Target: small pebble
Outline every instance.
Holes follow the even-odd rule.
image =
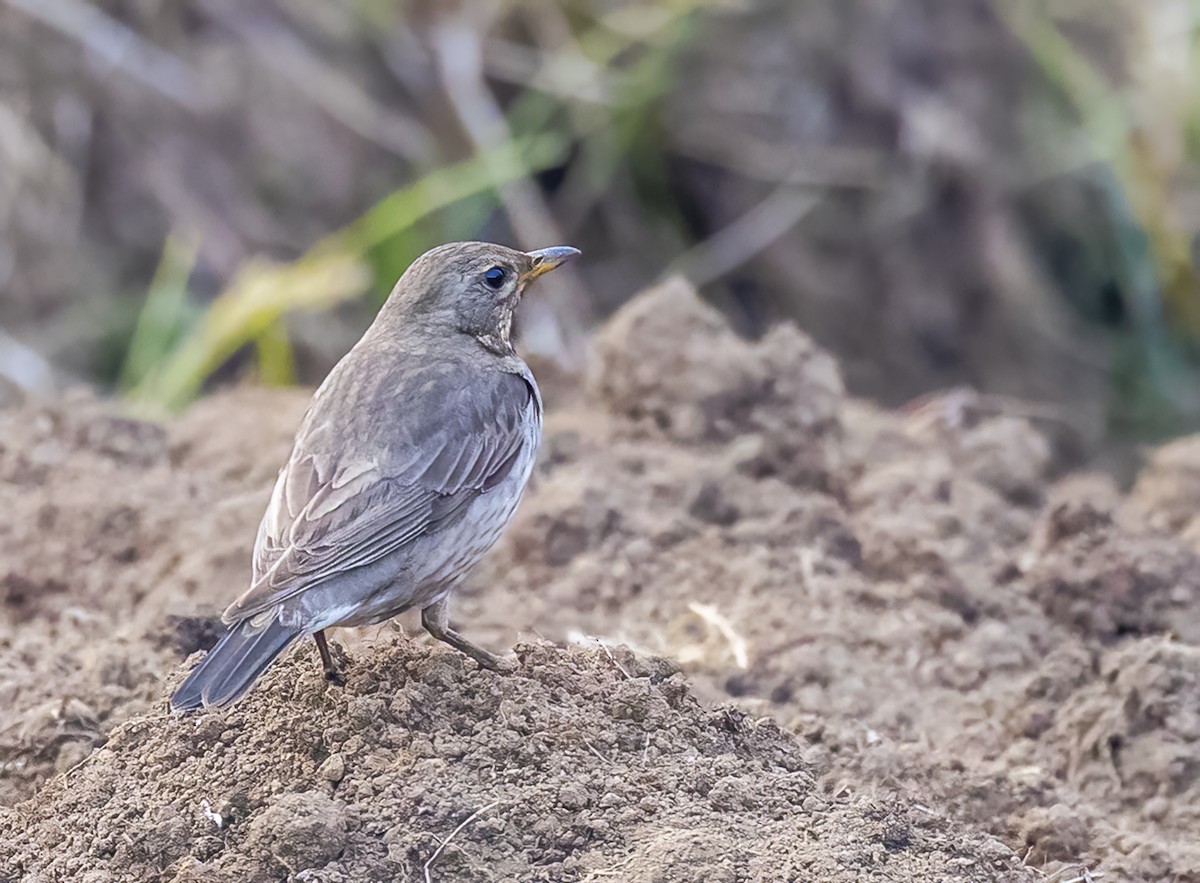
[[[327,758],[320,766],[317,771],[318,777],[331,782],[340,782],[343,778],[345,774],[345,760],[342,754],[338,753],[334,753]]]

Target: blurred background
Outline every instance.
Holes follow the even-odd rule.
[[[1096,451],[1200,427],[1200,4],[1193,0],[755,0],[389,2],[306,0],[0,0],[0,400],[19,399],[82,383],[151,411],[177,410],[212,386],[249,377],[268,384],[316,383],[359,336],[407,263],[430,245],[474,237],[532,248],[564,242],[584,249],[585,259],[529,300],[519,328],[531,358],[570,374],[583,366],[588,330],[641,288],[672,273],[684,274],[748,336],[789,317],[839,357],[850,391],[896,406],[931,391],[970,384],[1000,402],[1032,400]]]

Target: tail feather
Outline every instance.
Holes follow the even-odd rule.
[[[235,624],[218,642],[192,671],[172,696],[170,701],[173,708],[181,710],[194,710],[204,707],[219,707],[229,705],[245,693],[274,659],[303,632],[295,627],[282,625],[278,620],[272,619],[267,624],[255,626],[248,620]]]

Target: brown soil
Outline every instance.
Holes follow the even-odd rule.
[[[213,617],[243,586],[256,523],[307,395],[244,389],[208,398],[165,429],[115,416],[111,408],[82,398],[0,416],[0,808],[0,880],[425,880],[489,881],[1034,880],[1103,872],[1102,881],[1200,880],[1200,570],[1196,562],[1200,443],[1179,442],[1155,455],[1127,497],[1104,477],[1072,472],[1060,446],[1027,421],[962,391],[895,415],[845,397],[833,360],[787,325],[755,343],[739,339],[683,285],[671,282],[632,301],[598,335],[588,389],[557,393],[535,482],[512,530],[463,591],[455,616],[470,636],[499,648],[517,644],[518,672],[495,676],[444,647],[390,628],[336,634],[349,676],[345,689],[325,686],[309,646],[291,653],[233,710],[184,718],[164,712],[165,694],[217,633]]]

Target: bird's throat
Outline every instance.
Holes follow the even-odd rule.
[[[505,356],[513,354],[515,350],[511,341],[511,335],[513,319],[513,310],[504,310],[499,316],[494,328],[484,332],[479,332],[474,335],[484,347],[490,351]]]

